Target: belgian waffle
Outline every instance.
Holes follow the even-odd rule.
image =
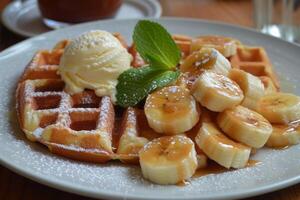
[[[64,84],[57,72],[58,65],[66,40],[58,45],[51,51],[39,51],[34,57],[25,70],[23,75],[20,80],[17,90],[17,108],[20,125],[29,140],[39,142],[46,145],[54,153],[75,159],[87,161],[100,162],[105,162],[112,159],[120,159],[125,162],[137,162],[137,153],[144,143],[156,135],[147,124],[143,111],[135,108],[128,108],[123,114],[121,126],[119,125],[120,119],[115,117],[114,107],[109,97],[97,97],[93,91],[87,90],[79,94],[71,95],[63,91]],[[144,135],[144,138],[139,137],[140,133]]]
[[[241,69],[261,78],[263,82],[267,88],[274,87],[275,87],[278,92],[280,88],[278,79],[272,65],[264,48],[260,47],[239,46],[237,49],[237,53],[229,58],[230,61],[233,68],[236,68]],[[268,80],[270,78],[271,82]]]

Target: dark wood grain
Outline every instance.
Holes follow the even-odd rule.
[[[163,16],[187,17],[222,21],[234,24],[251,27],[253,26],[252,13],[252,5],[250,0],[191,0],[160,0],[163,10]],[[91,200],[88,198],[64,192],[48,187],[35,182],[16,174],[4,167],[0,166],[0,199],[7,200],[41,200],[39,199],[48,200],[52,199],[73,200]],[[300,184],[281,190],[256,197],[250,198],[247,200],[295,200],[300,199]],[[23,40],[24,38],[13,33],[0,25],[0,50],[3,50],[11,45]],[[0,11],[1,11],[10,0],[0,0]]]

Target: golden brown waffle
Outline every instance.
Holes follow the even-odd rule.
[[[94,92],[89,90],[73,95],[64,92],[64,84],[57,72],[59,61],[63,50],[59,47],[52,51],[39,51],[29,64],[20,80],[17,90],[17,108],[20,125],[29,140],[40,142],[48,146],[50,150],[54,153],[75,159],[96,162],[105,162],[112,159],[120,159],[125,162],[138,162],[137,152],[147,141],[156,135],[149,127],[143,112],[135,108],[128,108],[124,113],[121,126],[119,125],[120,120],[115,117],[114,107],[109,97],[97,97]],[[142,133],[144,137],[138,137]]]
[[[233,68],[236,68],[241,69],[254,75],[260,77],[262,77],[263,82],[269,86],[270,82],[269,83],[267,79],[266,81],[266,77],[270,78],[272,80],[272,84],[275,86],[277,91],[281,88],[280,87],[278,79],[270,61],[264,48],[260,47],[239,46],[237,49],[237,53],[233,56],[232,55],[229,59]]]

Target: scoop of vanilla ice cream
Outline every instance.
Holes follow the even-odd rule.
[[[82,92],[85,89],[90,89],[94,90],[97,96],[110,96],[115,103],[116,99],[115,95],[116,93],[117,78],[121,73],[130,68],[132,57],[122,45],[117,38],[116,38],[110,33],[105,31],[95,30],[83,34],[72,41],[70,43],[66,48],[61,58],[58,70],[63,80],[66,84],[66,91],[71,94]]]

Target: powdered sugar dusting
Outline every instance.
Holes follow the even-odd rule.
[[[64,149],[80,152],[96,153],[101,154],[107,154],[107,151],[106,151],[99,149],[88,149],[80,147],[73,145],[69,145],[57,144],[52,143],[51,145],[54,146],[60,147]]]
[[[110,110],[110,106],[112,106],[111,101],[109,97],[103,97],[101,102],[101,106],[100,110],[101,110],[98,123],[98,128],[105,127],[108,125],[107,118],[108,120],[108,115]]]
[[[40,128],[38,128],[33,131],[33,136],[34,134],[35,138],[40,138],[41,137],[44,130],[45,129],[38,127]]]
[[[30,96],[35,97],[40,97],[55,96],[60,96],[63,94],[60,92],[34,92],[34,94],[32,89],[31,91],[26,94],[30,95],[31,92],[32,95]]]
[[[107,48],[110,48],[121,47],[121,45],[119,41],[110,33],[105,31],[98,30],[94,30],[85,33],[74,39],[66,48],[66,53],[71,54],[71,55],[75,54],[79,51],[86,51],[92,48],[100,46]]]

